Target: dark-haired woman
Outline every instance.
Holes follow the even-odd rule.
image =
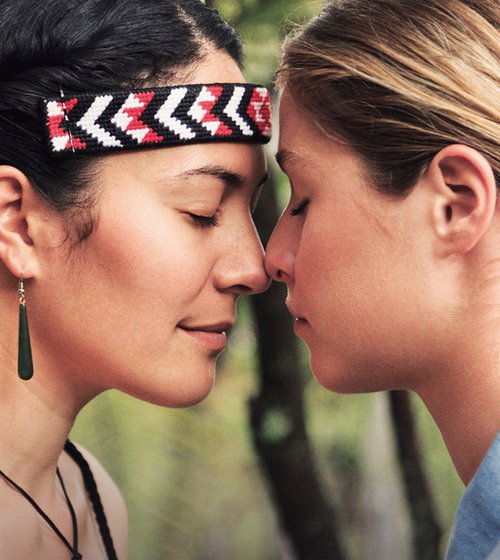
[[[268,287],[261,248],[250,214],[266,172],[261,144],[269,140],[269,96],[263,87],[245,83],[240,70],[241,45],[233,30],[199,0],[9,0],[3,3],[0,19],[0,317],[0,557],[5,560],[127,559],[127,524],[124,504],[113,482],[89,453],[66,440],[78,410],[96,395],[113,387],[150,402],[171,407],[187,406],[203,399],[212,387],[216,358],[226,345],[226,334],[235,321],[235,303],[239,295],[256,293]]]
[[[375,391],[396,388],[411,389],[419,394],[437,423],[459,474],[468,487],[458,512],[448,555],[451,560],[499,559],[500,553],[500,213],[498,198],[500,174],[500,4],[493,0],[344,0],[328,4],[321,13],[286,43],[279,78],[283,91],[280,113],[280,143],[278,159],[291,181],[291,200],[270,241],[266,261],[269,274],[288,285],[288,308],[296,318],[295,331],[309,345],[312,369],[320,382],[330,390],[341,392]]]

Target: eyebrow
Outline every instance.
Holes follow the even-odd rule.
[[[179,177],[186,178],[201,175],[213,177],[222,181],[233,188],[241,188],[244,183],[244,179],[240,174],[230,171],[219,166],[205,166],[203,167],[189,170],[180,174]]]
[[[203,166],[203,167],[194,169],[181,173],[178,177],[185,178],[201,175],[213,177],[222,181],[229,186],[233,188],[238,189],[244,185],[245,181],[243,176],[219,166]],[[261,179],[257,186],[259,187],[267,181],[269,176],[267,172],[266,172]]]
[[[281,169],[284,171],[284,167],[289,163],[293,163],[300,159],[300,156],[286,149],[279,149],[275,156],[276,160]]]

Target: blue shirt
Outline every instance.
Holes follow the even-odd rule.
[[[488,452],[476,473],[467,487],[458,507],[447,553],[446,560],[500,560],[500,432],[498,432]]]

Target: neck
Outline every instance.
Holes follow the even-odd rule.
[[[0,425],[2,429],[0,439],[0,469],[37,499],[54,493],[56,465],[77,413],[84,403],[78,401],[68,382],[53,374],[54,368],[45,362],[46,358],[40,350],[40,344],[36,344],[36,360],[34,377],[28,381],[20,380],[17,373],[17,332],[18,316],[17,283],[15,279],[5,283],[0,290],[0,304],[2,308],[2,321],[0,325],[0,354],[2,358],[0,365]]]
[[[2,391],[0,399],[0,425],[4,426],[0,440],[0,469],[14,480],[34,497],[52,494],[55,482],[55,471],[58,460],[76,415],[76,411],[66,408],[47,395],[44,389],[40,390],[41,382],[34,379],[28,382],[21,381],[13,370],[14,379],[8,381],[5,375],[1,375]]]
[[[477,379],[474,375],[468,376],[466,371],[458,372],[455,379],[451,379],[450,383],[435,387],[430,391],[420,391],[420,396],[428,408],[440,430],[453,462],[458,473],[464,484],[468,484],[480,465],[500,427],[500,421],[498,413],[500,406],[500,385],[497,374],[482,374],[481,383],[477,383]],[[460,375],[468,377],[459,384]]]
[[[500,226],[494,225],[472,250],[450,264],[454,269],[446,269],[447,278],[453,279],[453,297],[449,306],[450,318],[446,326],[450,335],[447,340],[444,357],[440,368],[436,368],[420,387],[414,387],[426,405],[438,425],[458,473],[464,483],[468,484],[478,468],[500,428],[500,260],[497,256],[500,249]]]
[[[425,388],[416,389],[438,425],[458,473],[464,483],[467,485],[476,472],[496,435],[500,429],[500,313],[500,261],[492,259],[489,264],[481,264],[481,283],[473,277],[471,284],[474,288],[468,291],[474,295],[467,300],[465,318],[452,352],[448,353],[446,364],[441,371],[436,371],[432,379],[427,379]]]

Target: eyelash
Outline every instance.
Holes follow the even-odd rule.
[[[290,215],[292,216],[296,216],[300,215],[304,213],[309,203],[309,200],[305,199],[300,201],[299,202],[299,203],[290,210]]]
[[[218,226],[219,222],[216,215],[210,216],[204,216],[188,213],[188,214],[193,221],[196,226],[200,228],[205,229]]]

